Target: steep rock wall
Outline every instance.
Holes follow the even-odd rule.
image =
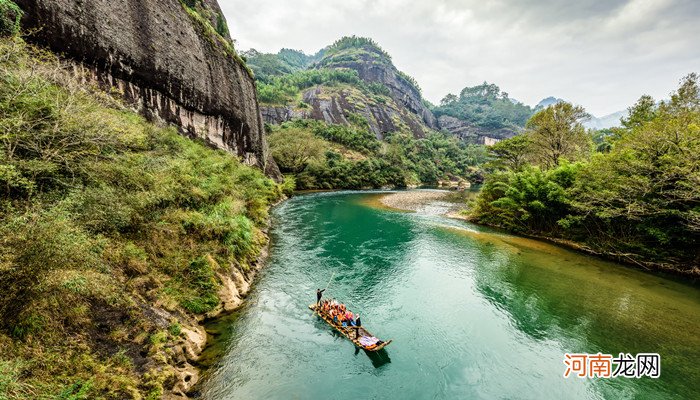
[[[402,131],[412,132],[416,137],[423,137],[426,132],[426,127],[421,117],[413,113],[390,98],[383,98],[381,103],[373,96],[368,96],[356,88],[348,86],[340,87],[319,86],[303,91],[302,98],[307,107],[303,108],[290,106],[261,106],[264,122],[271,124],[279,124],[296,119],[315,119],[331,124],[349,125],[353,115],[362,117],[367,123],[368,128],[379,140],[383,140],[388,133]]]
[[[346,55],[337,56],[329,56],[318,64],[318,68],[346,68],[355,70],[363,81],[372,84],[379,84],[387,88],[393,101],[400,110],[402,115],[413,114],[419,118],[403,118],[416,137],[423,137],[426,133],[426,127],[430,129],[438,129],[438,123],[433,113],[424,105],[421,93],[418,89],[408,82],[402,76],[393,64],[380,50],[370,47],[364,47],[363,51],[350,57]]]
[[[275,177],[280,173],[267,153],[262,120],[257,100],[254,81],[249,71],[232,50],[226,39],[216,34],[205,21],[209,21],[186,10],[179,0],[15,0],[25,12],[23,23],[26,28],[39,28],[29,39],[79,62],[93,72],[92,76],[102,84],[117,88],[147,116],[179,125],[183,133],[206,140],[215,146],[236,154],[247,164],[258,166]],[[207,0],[202,5],[214,15],[220,13],[217,1]]]
[[[332,64],[336,67],[355,69],[358,73],[360,78],[369,83],[378,83],[383,85],[389,89],[393,100],[421,118],[424,124],[432,129],[437,129],[438,125],[434,115],[423,103],[421,93],[408,83],[399,75],[398,71],[393,65],[382,63],[373,62],[372,58],[363,54],[361,62],[336,62]]]

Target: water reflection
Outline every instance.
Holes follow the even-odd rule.
[[[664,362],[664,375],[659,381],[643,380],[634,383],[623,379],[607,382],[599,382],[599,389],[604,392],[618,393],[640,390],[648,391],[649,398],[663,397],[696,398],[699,394],[697,384],[700,380],[700,339],[697,335],[700,325],[697,296],[686,297],[678,294],[688,291],[682,284],[536,242],[512,237],[504,241],[495,235],[485,234],[478,242],[480,267],[474,270],[476,289],[491,303],[506,314],[514,327],[534,340],[559,342],[565,352],[579,352],[616,354],[620,352],[638,353],[647,352],[660,352]],[[668,391],[667,387],[675,387],[673,392]]]

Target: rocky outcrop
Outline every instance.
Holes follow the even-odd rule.
[[[515,136],[519,133],[513,130],[504,128],[495,130],[487,130],[470,123],[451,116],[443,115],[438,118],[438,122],[440,129],[446,131],[468,143],[477,144],[492,145],[501,140],[507,139]]]
[[[381,50],[367,45],[363,50],[352,57],[336,56],[330,56],[320,62],[318,67],[327,68],[348,68],[357,71],[360,78],[367,83],[380,84],[388,89],[391,97],[396,104],[419,117],[422,124],[431,129],[438,129],[438,123],[433,113],[424,105],[421,93],[418,88],[408,81],[396,68],[391,61],[383,54]],[[423,136],[425,132],[417,126],[412,127],[416,136]]]
[[[188,9],[178,0],[15,0],[25,12],[23,23],[26,28],[39,28],[29,39],[82,64],[100,84],[117,89],[147,117],[178,125],[185,134],[203,139],[215,146],[236,154],[246,163],[260,167],[273,176],[280,173],[266,151],[263,125],[256,96],[255,83],[250,72],[236,54],[229,40],[216,33],[211,23],[222,17],[216,0],[206,0],[198,6],[200,13]]]
[[[261,111],[264,122],[271,124],[281,124],[296,119],[307,119],[311,118],[312,113],[310,109],[300,109],[289,106],[261,106]]]
[[[262,106],[261,110],[265,123],[278,124],[296,119],[315,119],[331,124],[349,125],[358,123],[358,116],[362,122],[366,122],[369,130],[381,141],[388,133],[402,131],[412,132],[415,137],[424,137],[427,129],[421,117],[401,106],[389,98],[378,99],[367,95],[357,88],[349,87],[339,87],[319,86],[304,91],[302,95],[305,108],[286,106]]]

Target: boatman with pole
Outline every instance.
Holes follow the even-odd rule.
[[[320,302],[323,294],[328,288],[335,274],[335,271],[331,276],[326,287],[322,290],[317,288],[317,293],[316,291],[317,297],[317,309],[320,305]]]
[[[317,307],[320,306],[320,302],[322,297],[323,291],[324,293],[326,289],[320,290],[322,289],[317,289],[316,296],[317,294]]]

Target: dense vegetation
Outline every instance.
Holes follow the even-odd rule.
[[[14,35],[19,32],[20,24],[20,20],[23,13],[19,7],[13,2],[9,0],[0,0],[0,37]]]
[[[296,72],[291,74],[271,77],[267,83],[263,82],[258,82],[258,98],[260,102],[270,104],[286,104],[296,100],[301,101],[301,91],[307,88],[323,84],[323,85],[332,86],[340,84],[349,84],[353,86],[364,88],[364,84],[360,79],[356,71],[348,69],[311,69]]]
[[[307,55],[300,51],[288,49],[282,49],[276,54],[261,53],[253,49],[241,54],[246,60],[248,65],[254,72],[258,82],[268,83],[272,83],[272,77],[290,74],[309,68],[312,64],[320,59],[323,54],[323,50],[312,56]]]
[[[464,88],[459,95],[449,94],[442,99],[440,105],[433,110],[436,116],[447,115],[469,122],[485,129],[500,129],[504,128],[518,130],[524,126],[533,113],[531,108],[509,98],[508,94],[501,91],[498,86],[484,82],[482,85]]]
[[[650,96],[644,96],[630,109],[629,117],[623,119],[623,126],[594,136],[587,135],[580,123],[585,114],[582,109],[566,103],[558,103],[539,112],[528,121],[528,130],[525,135],[498,144],[492,148],[495,172],[488,178],[472,214],[477,221],[506,228],[516,232],[568,239],[581,243],[589,250],[648,267],[653,266],[698,275],[700,271],[700,91],[697,74],[691,74],[682,81],[680,87],[667,102],[656,103]]]
[[[213,310],[219,303],[220,274],[230,274],[232,268],[246,271],[256,260],[265,241],[263,232],[268,206],[280,196],[278,186],[256,169],[244,166],[228,154],[179,136],[173,128],[158,128],[122,107],[119,102],[97,91],[87,91],[82,81],[67,74],[53,55],[28,47],[20,38],[0,39],[0,288],[0,399],[36,398],[89,399],[105,398],[159,398],[172,378],[163,366],[173,357],[184,328],[183,322]],[[154,313],[154,305],[165,311]]]
[[[442,133],[435,132],[422,139],[416,139],[410,134],[397,132],[388,137],[385,142],[381,142],[361,126],[330,125],[314,120],[299,120],[271,127],[272,131],[268,138],[273,156],[283,172],[294,175],[298,189],[345,189],[378,188],[386,186],[401,187],[420,184],[434,184],[441,180],[457,180],[464,177],[477,182],[480,178],[479,165],[485,161],[486,155],[483,146],[467,145]]]

